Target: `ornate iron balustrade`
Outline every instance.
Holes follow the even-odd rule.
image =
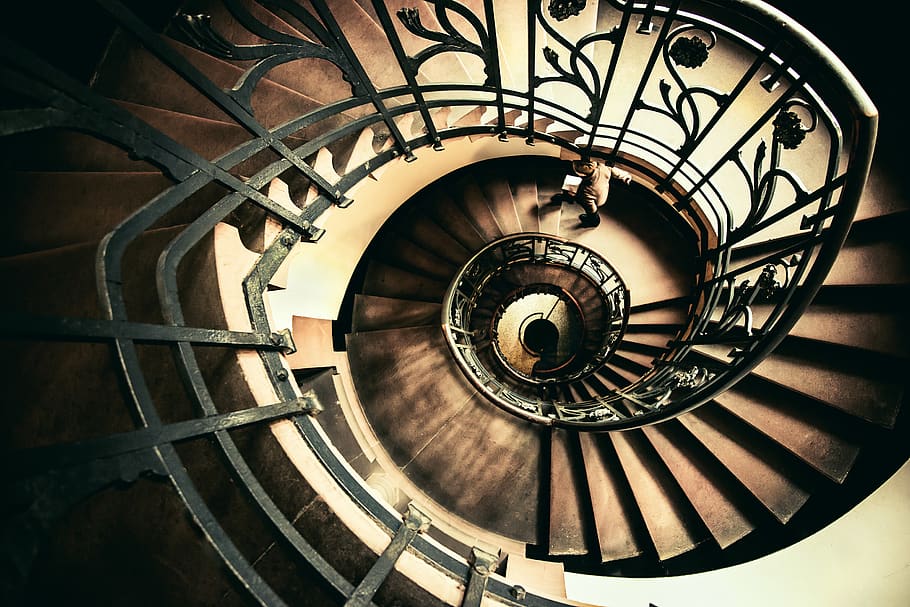
[[[530,0],[516,48],[503,49],[503,32],[515,32],[516,14],[501,14],[493,0],[484,0],[482,15],[453,0],[415,1],[414,10],[394,17],[381,0],[372,4],[400,66],[400,79],[380,86],[371,81],[345,30],[325,0],[313,0],[310,9],[286,0],[262,0],[263,7],[282,11],[313,36],[306,40],[269,28],[235,0],[224,2],[240,24],[266,41],[259,46],[236,45],[215,32],[204,20],[185,17],[185,39],[216,56],[253,62],[239,81],[225,90],[127,8],[114,0],[97,0],[95,6],[250,135],[249,140],[216,159],[205,158],[49,64],[23,45],[0,39],[5,99],[0,137],[15,137],[46,129],[70,129],[110,143],[155,166],[176,183],[110,231],[99,247],[95,269],[104,320],[9,318],[4,327],[28,327],[33,336],[112,342],[127,398],[142,427],[162,428],[135,346],[146,338],[171,345],[201,420],[217,415],[219,408],[197,368],[192,345],[209,340],[238,350],[256,348],[283,401],[297,402],[261,297],[268,280],[297,241],[316,241],[322,232],[313,225],[329,207],[349,205],[345,192],[379,166],[428,146],[442,150],[445,139],[489,133],[552,143],[621,164],[659,191],[700,237],[702,267],[690,323],[663,362],[622,396],[655,421],[687,410],[736,382],[777,345],[805,309],[830,267],[846,235],[868,171],[876,130],[876,110],[847,70],[810,34],[796,25],[781,29],[786,17],[755,0],[688,2],[601,2],[610,27],[573,35],[574,9],[546,11],[541,0]],[[233,212],[244,205],[256,205],[287,228],[243,281],[249,298],[252,334],[214,334],[185,324],[177,292],[176,271],[190,250]],[[141,234],[211,183],[227,193],[189,224],[167,248],[157,269],[163,323],[159,326],[135,325],[124,300],[125,253]],[[351,86],[351,96],[267,128],[251,99],[272,68],[304,58],[327,60]],[[168,439],[138,469],[168,476],[222,558],[254,599],[263,605],[282,603],[212,516]],[[254,504],[284,539],[344,597],[354,588],[304,542],[255,479],[226,432],[213,425],[207,428]],[[369,127],[388,136],[383,150],[333,183],[307,159]],[[321,460],[357,502],[392,532],[400,525],[327,446],[315,420],[300,416],[294,420]],[[432,60],[467,53],[483,63],[484,78],[474,82],[425,82],[420,73]],[[319,196],[297,214],[277,204],[261,192],[274,177],[313,185]],[[418,535],[412,547],[460,580],[468,578],[468,565]],[[440,126],[435,119],[441,109],[489,108],[496,119]],[[726,49],[741,60],[741,74],[729,81],[712,80],[712,56]],[[710,343],[731,345],[731,360],[706,361],[696,347]],[[278,158],[248,176],[237,168],[265,151]],[[751,303],[767,296],[776,305],[760,324],[752,318]],[[509,586],[491,577],[486,592],[509,603]],[[400,38],[408,34],[428,41],[421,51],[408,55]],[[406,134],[398,124],[405,117],[415,117],[425,132]],[[631,56],[645,59],[634,77],[621,70]],[[431,29],[418,17],[434,11],[441,29]],[[507,77],[502,61],[525,49]],[[547,605],[553,601],[528,594],[522,604]],[[609,410],[609,403],[597,402],[584,415]],[[292,136],[307,133],[302,144]]]
[[[497,371],[488,367],[478,355],[477,330],[472,328],[472,315],[486,289],[512,267],[526,265],[548,266],[567,270],[587,278],[597,293],[607,321],[597,337],[597,346],[588,352],[577,367],[550,377],[521,376],[525,384],[540,385],[570,382],[589,375],[604,365],[622,336],[629,310],[629,292],[621,278],[612,266],[591,249],[565,239],[542,233],[511,235],[491,243],[472,257],[454,277],[444,297],[442,307],[442,325],[449,348],[463,372],[486,397],[504,409],[530,420],[548,425],[566,420],[601,423],[605,422],[602,406],[588,415],[589,404],[564,402],[529,396],[502,379]],[[499,348],[495,336],[483,335],[484,339],[491,339],[493,349]]]

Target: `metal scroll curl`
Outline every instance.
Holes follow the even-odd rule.
[[[617,26],[608,31],[593,33],[580,38],[574,45],[558,32],[543,14],[542,3],[537,2],[537,20],[546,32],[551,41],[568,52],[568,59],[565,67],[558,51],[551,46],[547,46],[542,49],[544,59],[556,73],[556,76],[533,76],[533,88],[552,82],[564,83],[575,87],[585,95],[591,105],[585,120],[592,123],[597,119],[596,113],[601,99],[604,79],[594,63],[582,52],[589,46],[600,41],[608,41],[616,45],[622,39],[622,29]],[[562,20],[555,16],[556,20]]]
[[[473,54],[483,60],[486,79],[483,86],[495,86],[498,72],[496,66],[498,59],[493,52],[490,36],[481,20],[468,8],[452,0],[424,0],[434,7],[435,17],[443,31],[431,30],[422,23],[419,9],[412,7],[399,9],[396,14],[398,18],[407,30],[416,36],[436,43],[425,48],[409,58],[412,72],[416,74],[424,63],[430,59],[445,52],[457,52]],[[450,11],[464,19],[471,27],[479,43],[473,42],[456,28],[449,14]]]
[[[773,129],[771,151],[768,157],[768,146],[763,139],[757,147],[751,171],[745,166],[739,153],[732,159],[743,175],[749,189],[750,203],[750,210],[746,218],[736,230],[751,230],[764,219],[771,204],[779,180],[784,179],[794,191],[797,202],[803,200],[809,195],[798,175],[781,166],[782,149],[794,150],[803,142],[807,135],[816,129],[818,124],[817,111],[807,102],[796,97],[787,101],[772,121]],[[802,124],[801,114],[808,115],[809,121],[807,125]],[[802,112],[796,113],[796,108],[802,108]],[[768,160],[767,170],[765,166],[766,156]]]
[[[678,125],[683,135],[683,141],[678,150],[681,155],[686,155],[694,146],[701,132],[702,120],[695,95],[703,95],[712,99],[720,111],[730,100],[730,94],[705,86],[690,86],[681,75],[680,68],[694,70],[701,67],[708,61],[711,51],[717,43],[717,37],[714,32],[703,27],[692,25],[682,25],[671,31],[664,41],[662,49],[663,60],[672,79],[679,91],[674,97],[672,84],[661,78],[659,84],[659,91],[664,108],[640,100],[635,108],[654,112],[667,117]]]
[[[345,81],[351,84],[353,96],[358,97],[366,94],[363,84],[357,79],[351,65],[326,28],[310,12],[300,5],[284,0],[269,0],[262,2],[264,6],[285,10],[292,15],[310,31],[320,44],[278,31],[261,22],[238,0],[225,0],[226,6],[241,25],[252,33],[268,42],[263,44],[239,45],[228,40],[215,29],[209,15],[180,13],[173,18],[176,30],[182,38],[197,49],[224,60],[254,61],[228,92],[239,103],[252,115],[252,95],[257,86],[271,70],[281,65],[301,59],[312,58],[326,60],[339,68]]]

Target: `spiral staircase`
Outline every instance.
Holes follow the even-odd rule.
[[[17,7],[3,27],[1,152],[7,194],[0,263],[10,292],[3,302],[5,492],[2,551],[4,604],[521,605],[906,604],[906,529],[872,522],[898,520],[908,485],[906,407],[908,257],[899,126],[876,137],[877,110],[847,70],[813,35],[765,3],[494,0],[194,0],[153,4],[102,0],[75,6]],[[582,228],[578,208],[559,194],[572,159],[589,155],[632,172],[632,183],[614,183],[598,228]],[[869,77],[885,121],[896,104],[884,84]],[[862,535],[866,541],[851,554],[825,556],[828,549]],[[851,564],[850,575],[831,574],[829,558]],[[806,7],[776,3],[811,24]],[[846,57],[863,65],[858,49],[845,46]],[[785,580],[769,589],[768,570]]]

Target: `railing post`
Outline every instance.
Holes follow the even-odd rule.
[[[476,547],[472,547],[471,566],[469,570],[468,582],[462,603],[462,607],[479,607],[481,603],[487,584],[490,575],[493,571],[500,557],[482,550]]]
[[[392,570],[398,559],[418,533],[426,531],[431,523],[431,518],[411,502],[408,506],[408,512],[404,515],[402,523],[389,544],[354,591],[344,607],[365,607],[370,605],[373,597]]]
[[[416,78],[417,74],[417,69],[413,64],[412,60],[405,51],[397,31],[386,6],[382,0],[373,0],[372,4],[394,53],[404,76],[417,104],[428,134],[434,143],[434,150],[441,152],[444,148],[435,125],[429,113],[429,109]]]

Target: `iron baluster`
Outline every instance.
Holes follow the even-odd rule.
[[[636,33],[640,34],[649,35],[653,32],[653,25],[652,21],[656,6],[656,0],[649,0],[647,5],[642,14],[642,18],[637,28]]]
[[[535,93],[534,75],[536,72],[536,39],[537,15],[541,0],[527,0],[527,6],[528,50],[527,57],[528,89],[526,95],[528,101],[527,112],[527,127],[526,144],[534,146],[536,131],[535,124],[535,102],[536,98]]]
[[[626,34],[627,34],[632,12],[630,3],[622,13],[619,24],[605,39],[609,40],[613,45],[610,62],[601,88],[602,92],[592,115],[592,128],[586,148],[589,155],[594,146],[598,128],[608,96],[612,86]]]
[[[374,106],[382,117],[400,152],[404,154],[406,160],[411,161],[416,159],[408,143],[392,118],[391,113],[368,76],[363,66],[324,0],[312,0],[312,4],[327,28],[336,41],[352,68],[356,77],[363,85]],[[293,14],[299,10],[298,5],[280,0],[283,5]]]
[[[496,93],[497,125],[500,140],[507,141],[507,130],[504,101],[502,75],[496,26],[496,21],[493,0],[484,0],[485,20],[487,28],[487,35],[488,49],[486,55],[488,80],[495,89]]]
[[[499,559],[498,555],[487,552],[474,546],[471,551],[471,564],[468,582],[461,605],[463,607],[479,607],[485,593],[489,576],[494,570]]]
[[[670,28],[678,10],[681,0],[673,0],[666,12],[659,36],[654,46],[636,90],[634,99],[640,100],[647,85],[655,66],[663,44],[670,32]],[[628,132],[631,121],[638,106],[634,101],[628,111],[621,126],[610,155],[611,160],[615,162],[618,157],[619,151]],[[650,12],[648,18],[650,24]]]
[[[799,77],[791,83],[788,91],[769,106],[762,116],[754,121],[746,131],[711,168],[704,172],[700,180],[690,187],[680,203],[684,205],[690,204],[694,194],[703,188],[722,167],[725,163],[734,158],[748,141],[772,119],[791,97],[801,90],[805,82],[804,77]],[[665,180],[656,187],[665,188],[669,187],[669,181]]]
[[[768,62],[773,51],[773,46],[768,45],[753,62],[731,91],[727,95],[727,101],[718,108],[698,134],[694,138],[690,144],[689,153],[695,150],[713,130],[713,129],[728,110],[745,90],[759,70]],[[683,157],[667,173],[665,180],[669,182],[687,161]]]
[[[345,603],[345,607],[364,607],[368,605],[379,588],[391,572],[397,561],[418,534],[427,530],[431,523],[430,517],[419,509],[415,504],[411,502],[401,524],[389,544]]]
[[[444,150],[441,140],[431,116],[425,98],[416,78],[416,70],[411,60],[406,54],[395,26],[383,0],[371,0],[384,31],[388,34],[388,39],[403,74],[418,106],[419,112],[436,151]]]

